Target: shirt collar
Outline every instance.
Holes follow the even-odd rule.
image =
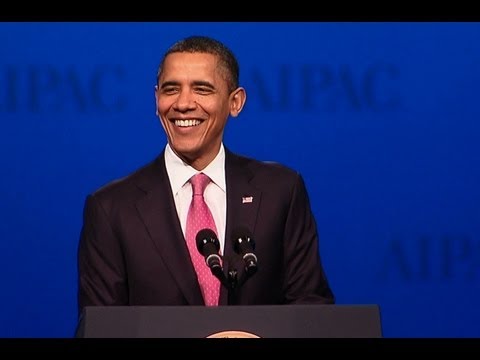
[[[165,150],[165,161],[167,172],[169,176],[172,192],[175,196],[179,191],[191,177],[199,172],[195,169],[186,163],[176,155],[168,143],[167,144]],[[212,162],[207,167],[201,171],[209,177],[222,191],[226,192],[225,169],[225,152],[223,143],[222,142],[219,152]]]

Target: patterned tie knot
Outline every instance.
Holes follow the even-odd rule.
[[[193,195],[198,195],[203,196],[206,186],[210,183],[211,179],[206,175],[203,173],[198,173],[191,178],[190,181],[192,185],[193,191]]]

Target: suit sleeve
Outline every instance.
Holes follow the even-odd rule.
[[[319,252],[319,243],[316,223],[311,210],[309,199],[304,182],[301,176],[297,173],[297,178],[291,196],[291,200],[284,233],[285,274],[284,291],[286,303],[323,303],[325,304],[334,303],[334,296],[330,288],[324,271],[322,265]]]
[[[128,301],[128,295],[124,262],[119,240],[104,209],[95,196],[89,195],[85,202],[83,224],[80,237],[78,252],[78,307],[79,315],[84,306],[126,305]]]

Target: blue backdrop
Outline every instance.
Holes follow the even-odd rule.
[[[0,23],[0,144],[1,160],[0,193],[0,337],[72,337],[76,323],[76,254],[85,195],[109,181],[127,174],[155,157],[164,148],[165,136],[155,114],[154,89],[157,66],[163,51],[177,39],[194,34],[214,36],[230,46],[241,63],[241,84],[247,89],[247,104],[241,115],[228,123],[225,141],[231,150],[261,159],[278,161],[297,169],[305,178],[320,231],[321,257],[339,304],[380,304],[385,337],[480,337],[480,189],[479,142],[480,23],[194,23]]]

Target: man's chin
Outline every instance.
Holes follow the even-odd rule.
[[[170,144],[171,145],[172,149],[176,154],[179,157],[185,162],[189,164],[190,164],[196,160],[200,156],[200,152],[197,150],[190,147],[174,147]]]

